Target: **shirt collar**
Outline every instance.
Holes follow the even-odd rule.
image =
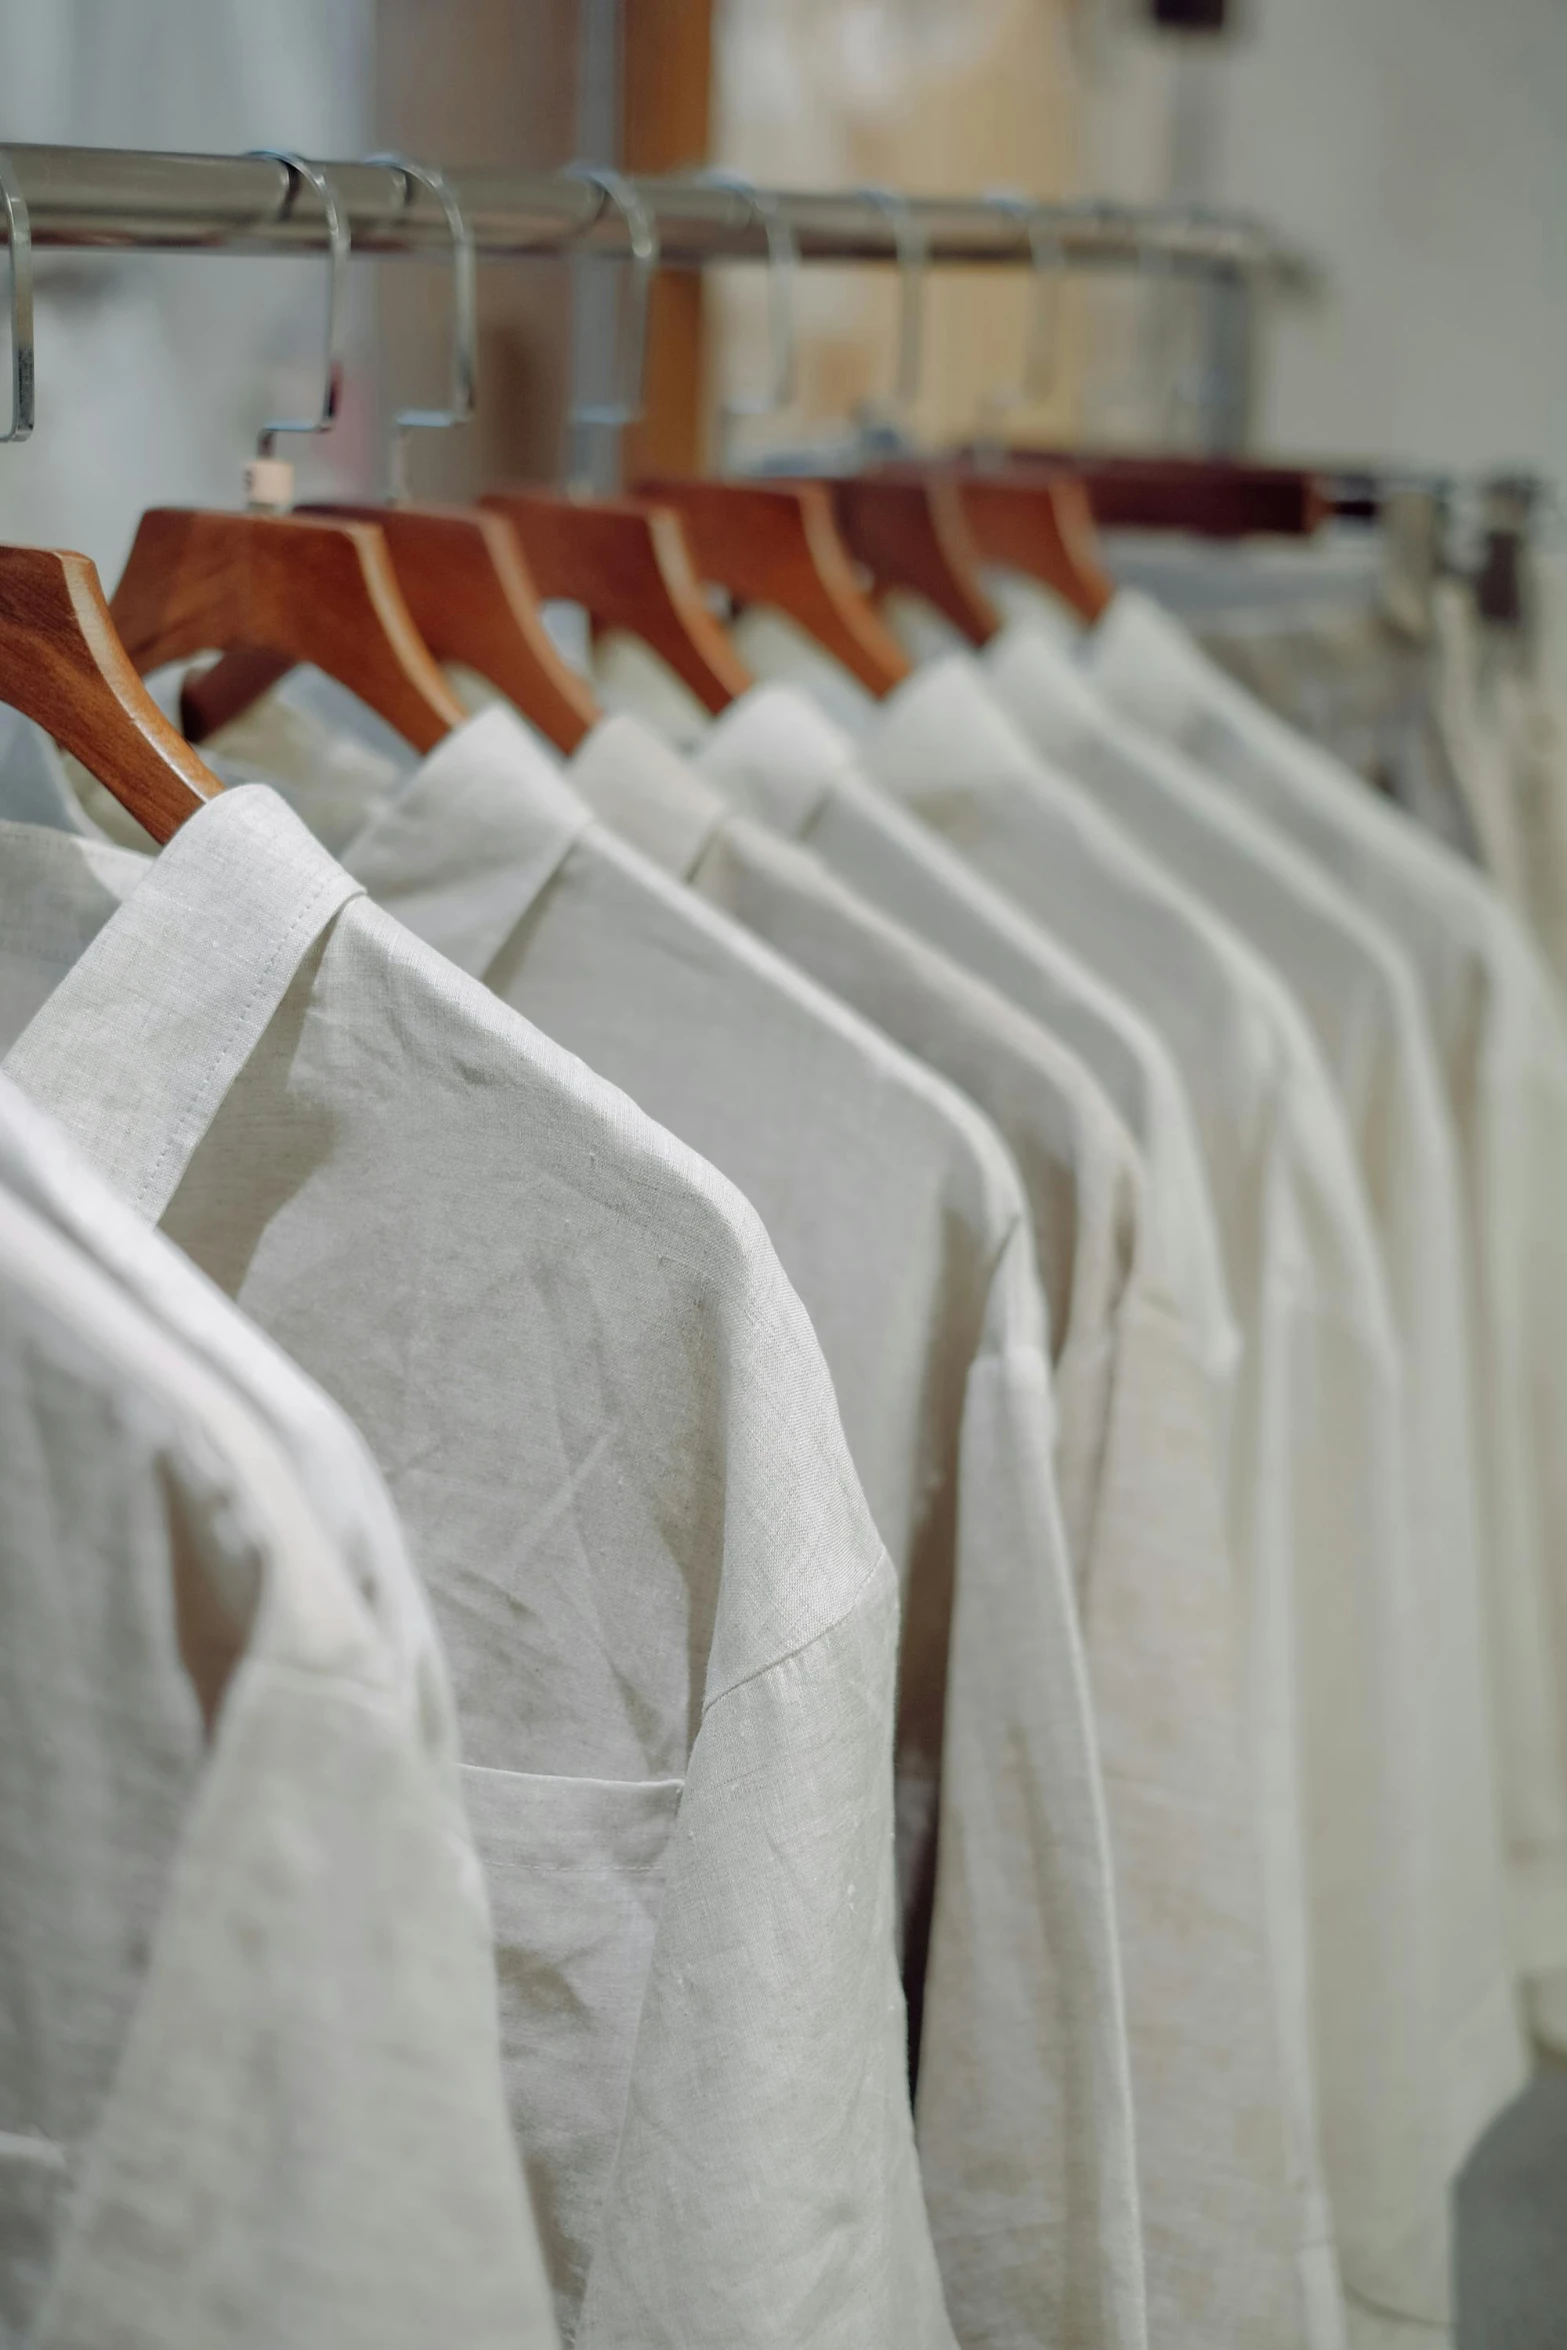
[[[1103,737],[1108,713],[1101,694],[1070,649],[1027,622],[1009,623],[979,654],[980,667],[1003,704],[1025,730],[1032,745],[1065,764]]]
[[[1201,700],[1206,660],[1181,624],[1146,595],[1134,589],[1121,588],[1084,640],[1084,661],[1090,675],[1113,702],[1156,731],[1176,736]]]
[[[421,765],[395,799],[375,815],[342,853],[345,867],[380,905],[470,976],[481,978],[592,819],[592,811],[510,709],[498,704],[453,731]]]
[[[733,804],[784,834],[798,838],[808,833],[841,776],[854,762],[853,739],[796,686],[765,684],[737,699],[714,723],[693,756],[694,767],[717,783]]]
[[[730,626],[730,637],[744,664],[762,684],[791,686],[805,694],[834,724],[853,736],[875,720],[877,697],[803,627],[778,608],[760,604],[747,606]]]
[[[358,888],[273,793],[254,785],[220,793],[186,822],[105,922],[35,1015],[7,1055],[5,1070],[33,1100],[52,1112],[98,1169],[150,1222],[159,1220],[228,1090],[259,1040],[312,945]],[[34,851],[87,869],[95,852],[69,834],[38,831]],[[0,892],[26,888],[27,873],[6,860]]]
[[[729,814],[728,803],[701,776],[691,762],[666,746],[644,723],[621,714],[606,719],[593,729],[570,763],[569,774],[599,816],[622,837],[678,878],[689,878]]]
[[[896,688],[883,705],[880,721],[862,748],[865,767],[892,794],[921,807],[957,791],[959,799],[984,786],[1038,780],[1040,758],[1003,707],[972,654],[952,654],[921,669]]]

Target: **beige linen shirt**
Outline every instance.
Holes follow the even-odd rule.
[[[1124,2342],[1142,2338],[1140,2258],[1122,2003],[1098,1764],[1052,1463],[1054,1413],[1026,1203],[999,1138],[963,1098],[608,831],[507,711],[495,709],[453,734],[342,854],[374,898],[724,1169],[758,1209],[821,1339],[856,1465],[905,1593],[897,1763],[906,1978],[915,2008],[920,2160],[950,2311],[962,2340]]]
[[[1489,1536],[1490,1635],[1517,1958],[1530,1980],[1534,2026],[1567,2047],[1567,1480],[1561,1434],[1567,1423],[1567,1360],[1560,1341],[1567,1314],[1567,1037],[1553,980],[1508,907],[1481,877],[1369,795],[1335,763],[1225,678],[1176,624],[1143,598],[1121,593],[1087,643],[1090,670],[1120,709],[1181,746],[1219,782],[1294,840],[1356,903],[1387,925],[1417,969],[1458,1136],[1472,1296],[1484,1519]]]
[[[463,1794],[487,1870],[499,1957],[508,2100],[534,2198],[563,2334],[581,2345],[951,2344],[914,2161],[894,1934],[891,1763],[897,1588],[849,1464],[821,1353],[753,1213],[723,1179],[372,905],[271,793],[253,788],[224,793],[152,861],[39,828],[0,833],[0,1013],[11,1075],[54,1113],[143,1216],[161,1225],[350,1412],[389,1479],[447,1644],[467,1755]]]
[[[1524,2057],[1512,1988],[1479,1532],[1468,1306],[1455,1140],[1415,973],[1389,934],[1335,894],[1313,864],[1174,750],[1118,715],[1067,652],[1025,627],[1012,627],[985,650],[983,668],[1037,750],[1055,760],[1113,817],[1230,923],[1288,983],[1311,1026],[1345,1112],[1375,1223],[1403,1352],[1406,1442],[1422,1635],[1440,1735],[1432,1743],[1444,1831],[1434,1844],[1443,1964],[1441,2027],[1448,2092],[1448,2159],[1455,2174],[1488,2121],[1523,2083]]]
[[[501,2094],[487,1913],[457,1801],[450,1705],[428,1637],[384,1638],[387,1616],[418,1617],[383,1496],[341,1552],[282,1443],[211,1355],[242,1356],[248,1336],[231,1306],[215,1348],[190,1346],[70,1235],[76,1223],[112,1230],[124,1211],[46,1121],[0,1081],[0,1617],[0,1832],[5,1890],[0,1957],[0,2324],[18,2342],[200,2350],[218,2339],[282,2345],[554,2344],[556,2331]],[[333,1515],[346,1525],[365,1487],[362,1458],[314,1396],[314,1457],[352,1463]],[[127,1253],[158,1290],[177,1253],[150,1234]],[[198,1299],[196,1321],[217,1330],[216,1300]]]
[[[1434,2325],[1448,2314],[1446,2175],[1439,2145],[1441,2070],[1433,1971],[1439,1948],[1434,1839],[1443,1831],[1431,1766],[1429,1698],[1415,1641],[1399,1349],[1363,1192],[1331,1090],[1303,1021],[1283,988],[1237,939],[1028,747],[967,656],[949,656],[898,688],[861,750],[874,777],[1132,994],[1178,1056],[1199,1118],[1247,1344],[1241,1375],[1231,1526],[1250,1601],[1250,1689],[1306,2259],[1320,2259],[1311,2158],[1318,2126],[1344,2276],[1362,2339],[1376,2339],[1374,2312]]]
[[[1291,2272],[1278,2056],[1270,2008],[1261,1891],[1238,1718],[1238,1626],[1224,1530],[1223,1482],[1205,1372],[1159,1269],[1132,1144],[1079,1062],[1004,998],[844,888],[814,857],[746,820],[644,729],[624,717],[599,726],[572,760],[571,776],[603,814],[964,1087],[995,1119],[1027,1183],[1041,1258],[1052,1270],[1060,1483],[1067,1506],[1106,1776],[1128,2006],[1151,2341],[1260,2346],[1300,2340]]]

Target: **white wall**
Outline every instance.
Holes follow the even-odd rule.
[[[265,417],[306,412],[319,400],[326,269],[323,261],[41,254],[38,259],[36,432],[28,443],[0,448],[0,538],[78,547],[94,556],[111,589],[139,513],[150,503],[239,503],[242,467]],[[0,0],[0,139],[231,152],[258,146],[292,147],[317,158],[361,154],[369,141],[373,22],[368,0],[23,0]],[[310,452],[308,479],[372,477],[368,395],[360,360],[334,447]],[[368,350],[369,282],[355,278],[360,353]]]
[[[1122,6],[1089,0],[1081,36],[1085,180],[1128,193],[1180,192],[1256,209],[1321,258],[1329,280],[1321,303],[1279,316],[1270,334],[1259,424],[1275,448],[1397,457],[1465,468],[1524,461],[1567,485],[1567,7],[1562,0],[1246,0],[1243,31],[1218,50],[1127,30]]]

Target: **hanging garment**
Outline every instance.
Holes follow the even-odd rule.
[[[572,759],[571,775],[594,804],[666,863],[959,1083],[994,1117],[1027,1182],[1052,1305],[1059,1476],[1082,1608],[1115,1855],[1152,2339],[1164,2345],[1295,2342],[1278,2055],[1271,2017],[1258,1868],[1234,1702],[1239,1670],[1218,1441],[1205,1373],[1161,1272],[1132,1143],[1079,1062],[993,990],[872,909],[805,852],[751,824],[635,721],[618,717],[599,726]],[[929,2181],[927,2077],[922,2075],[917,2117]]]
[[[1225,1420],[1234,1358],[1227,1304],[1211,1251],[1212,1213],[1194,1158],[1184,1095],[1163,1049],[1142,1022],[920,824],[907,817],[856,774],[842,736],[788,688],[758,690],[722,718],[704,741],[698,764],[755,811],[820,851],[840,874],[1005,990],[1012,1000],[1072,1037],[1117,1098],[1144,1147],[1153,1189],[1161,1195],[1160,1231],[1214,1396],[1216,1416]],[[1302,2293],[1311,2341],[1325,2343],[1342,2338],[1342,2316],[1327,2200],[1319,2195],[1303,2213]]]
[[[1316,2256],[1310,2156],[1318,2125],[1346,2287],[1354,2302],[1434,2325],[1447,2318],[1446,2176],[1438,2144],[1440,2060],[1432,1970],[1441,1923],[1431,1903],[1439,1807],[1431,1799],[1431,1702],[1416,1641],[1398,1347],[1367,1208],[1337,1107],[1306,1027],[1284,989],[1238,940],[1034,753],[1001,711],[972,660],[951,655],[899,687],[861,748],[870,774],[1132,995],[1178,1057],[1200,1126],[1247,1345],[1241,1368],[1231,1534],[1246,1583],[1254,1759],[1281,1987],[1304,2257]]]
[[[1143,1173],[1136,1144],[1078,1057],[994,990],[843,886],[819,860],[736,812],[696,769],[632,717],[601,721],[569,762],[569,779],[599,817],[663,868],[689,884],[964,1092],[994,1122],[1024,1183],[1045,1304],[1056,1430],[1056,1480],[1078,1588],[1089,1575],[1116,1368],[1117,1326],[1152,1254]]]
[[[349,1475],[323,1522],[283,1443],[214,1362],[245,1350],[238,1315],[202,1297],[193,1317],[214,1343],[190,1347],[137,1293],[181,1289],[188,1269],[152,1234],[123,1281],[71,1239],[72,1225],[102,1226],[118,1259],[117,1203],[38,1114],[0,1083],[0,1463],[0,1675],[0,1834],[4,1852],[0,2307],[8,2340],[196,2349],[220,2339],[311,2345],[555,2342],[547,2290],[502,2102],[487,1917],[457,1799],[450,1703],[383,1496],[321,1397],[285,1409]],[[346,1554],[331,1534],[358,1519]]]
[[[467,1755],[463,1795],[487,1869],[498,1947],[508,2094],[566,2339],[595,2344],[950,2344],[914,2157],[894,1935],[891,1774],[897,1588],[850,1469],[821,1355],[752,1213],[723,1180],[375,908],[269,792],[223,793],[152,862],[41,828],[6,826],[0,870],[7,1067],[145,1217],[157,1221],[350,1412],[390,1481],[447,1644]]]
[[[1150,1226],[1124,1312],[1101,1542],[1090,1574],[1088,1631],[1102,1724],[1115,1726],[1110,1775],[1128,1964],[1134,1969],[1133,2047],[1152,2304],[1162,2340],[1179,2314],[1187,2335],[1212,2319],[1246,2340],[1290,2339],[1279,2299],[1286,2266],[1283,2249],[1276,2051],[1261,2007],[1259,1886],[1235,1768],[1239,1747],[1231,1677],[1233,1595],[1226,1585],[1210,1378],[1176,1312],[1164,1302]],[[888,926],[803,858],[744,824],[731,823],[729,872],[764,876],[772,920],[788,920],[791,898],[779,879],[813,877],[803,899],[812,938],[821,938],[824,917],[849,915],[845,972],[875,989],[875,1010],[913,1022],[906,1042],[928,1046],[934,1032],[952,1049],[955,1013],[949,993],[930,994],[930,953],[909,939],[887,969]],[[688,771],[623,719],[601,726],[578,754],[571,773],[680,867],[707,842],[697,885],[715,885],[713,825],[721,808]],[[440,921],[451,918],[454,772],[440,753],[440,788],[414,821],[441,825]],[[1106,1438],[1061,1446],[1064,1489],[1089,1507]],[[413,889],[435,850],[400,835],[401,802],[381,822]],[[922,2071],[919,2117],[928,2191],[939,2137],[927,2071]],[[969,1036],[962,1074],[995,1082],[995,1035]],[[1196,2113],[1205,2114],[1204,2162],[1192,2161],[1191,2132]],[[619,1023],[647,986],[616,989]],[[1101,1363],[1104,1332],[1078,1358]],[[1038,1034],[1003,1002],[1002,1019]],[[998,1105],[1018,1079],[1005,1065]],[[504,858],[492,839],[486,874]],[[1078,1393],[1057,1379],[1063,1406]]]
[[[1089,669],[1120,708],[1183,747],[1207,772],[1284,831],[1397,938],[1418,972],[1458,1135],[1473,1296],[1484,1508],[1491,1544],[1492,1649],[1517,1960],[1530,1979],[1534,2026],[1567,2045],[1567,1787],[1563,1769],[1563,1708],[1567,1701],[1567,1616],[1561,1565],[1567,1554],[1567,1488],[1558,1465],[1567,1410],[1560,1333],[1567,1316],[1567,1234],[1559,1210],[1567,1183],[1567,1039],[1553,986],[1512,914],[1486,882],[1352,783],[1332,760],[1281,723],[1212,666],[1174,621],[1140,598],[1120,594],[1088,642]]]
[[[936,932],[948,920],[964,944],[957,965],[995,960],[1005,994],[1019,987],[1030,1013],[1049,1030],[1057,1018],[1084,1058],[1103,1063],[1092,1082],[1114,1097],[1137,1134],[1146,1180],[1146,1204],[1166,1282],[1198,1340],[1223,1427],[1229,1418],[1225,1395],[1238,1344],[1224,1298],[1216,1230],[1179,1081],[1152,1031],[1071,957],[1061,954],[923,826],[909,821],[852,773],[847,744],[807,698],[789,688],[754,692],[711,728],[703,756],[715,781],[725,781],[783,830],[820,822],[822,844],[834,843],[850,869],[860,853],[901,875],[913,907],[929,903]],[[283,798],[298,797],[314,828],[332,831],[335,854],[405,786],[415,763],[365,707],[320,673],[301,667],[204,745],[204,756],[226,782],[270,780]],[[73,806],[69,825],[83,829],[82,795],[102,790],[68,760],[53,789]],[[8,766],[0,756],[0,817],[7,815]],[[492,693],[474,697],[481,710],[501,701]],[[534,748],[556,765],[555,755],[529,733]],[[59,768],[55,747],[31,731]]]
[[[1184,616],[1211,657],[1281,716],[1311,736],[1472,862],[1483,862],[1513,895],[1519,853],[1493,729],[1476,709],[1468,619],[1474,602],[1465,583],[1440,578],[1423,588],[1419,628],[1399,625],[1380,604],[1373,548],[1334,543],[1297,550],[1271,543],[1143,542],[1128,554],[1123,533],[1109,533],[1104,543],[1118,578],[1137,584]],[[986,590],[1005,617],[1062,650],[1077,647],[1084,633],[1080,617],[1043,584],[1011,572],[985,570]],[[920,599],[897,593],[886,598],[883,611],[899,640],[917,662],[969,647],[954,627]],[[764,634],[752,660],[758,676],[801,674],[775,635]]]
[[[693,762],[739,809],[806,847],[868,901],[987,982],[1078,1053],[1124,1118],[1142,1153],[1160,1264],[1194,1340],[1210,1386],[1212,1418],[1227,1439],[1238,1341],[1226,1293],[1217,1227],[1184,1090],[1167,1053],[1148,1023],[920,824],[864,779],[847,738],[794,687],[766,687],[746,695],[711,728]]]
[[[1141,2261],[1119,1972],[1097,1760],[1051,1459],[1054,1420],[1026,1202],[998,1137],[961,1097],[609,833],[507,710],[493,709],[452,735],[342,853],[345,865],[387,910],[632,1096],[736,1182],[760,1213],[822,1341],[856,1467],[904,1591],[897,1776],[906,1981],[913,2011],[922,2174],[951,2316],[962,2339],[1123,2343],[1142,2339]]]
[[[740,612],[730,626],[729,634],[743,662],[759,682],[782,682],[808,692],[823,714],[851,735],[858,736],[875,724],[879,706],[878,699],[789,615],[771,606],[751,605]],[[626,707],[641,708],[651,724],[663,717],[660,703],[651,711],[630,697],[642,678],[623,674],[617,681]]]
[[[588,668],[596,701],[606,713],[642,715],[676,750],[694,749],[711,723],[711,712],[679,675],[658,653],[624,630],[605,630],[593,640]]]
[[[1375,1221],[1402,1348],[1414,1559],[1421,1576],[1420,1624],[1440,1735],[1432,1755],[1444,1825],[1434,1848],[1443,1981],[1440,2024],[1448,2089],[1447,2161],[1454,2176],[1492,2115],[1523,2085],[1524,2057],[1511,1987],[1477,1500],[1468,1320],[1455,1140],[1415,976],[1389,935],[1339,898],[1307,859],[1171,749],[1117,714],[1067,653],[1025,628],[1006,630],[982,656],[984,670],[1038,752],[1053,759],[1170,871],[1225,917],[1292,987],[1339,1092]]]

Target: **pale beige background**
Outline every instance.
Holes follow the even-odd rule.
[[[800,187],[843,187],[878,181],[914,194],[1006,188],[1041,195],[1070,193],[1080,177],[1074,132],[1080,66],[1070,0],[718,0],[714,104],[714,160],[763,182]],[[745,429],[745,445],[811,437],[844,422],[858,399],[890,390],[896,334],[896,286],[890,271],[810,269],[796,280],[801,385],[790,415]],[[927,285],[924,383],[915,421],[923,438],[965,432],[975,426],[988,391],[1019,379],[1028,290],[1021,272],[933,272]],[[765,296],[758,271],[712,272],[714,398],[761,385],[767,374]],[[1057,305],[1052,396],[1013,418],[1014,429],[1057,437],[1074,425],[1081,404],[1085,290],[1074,286]]]
[[[912,189],[957,193],[1007,183],[1041,193],[1205,202],[1253,211],[1320,266],[1318,298],[1274,305],[1263,318],[1256,379],[1257,447],[1460,468],[1529,465],[1567,482],[1567,137],[1567,5],[1542,0],[1232,0],[1232,33],[1218,44],[1151,31],[1138,0],[715,0],[720,31],[714,145],[722,162],[787,183],[826,186],[879,176]],[[1046,412],[1021,423],[1104,439],[1179,440],[1190,426],[1197,318],[1193,295],[1105,283],[1075,287],[1062,321],[1060,384]],[[800,294],[808,360],[794,430],[823,425],[889,376],[893,335],[890,289],[872,273],[812,274]],[[932,286],[922,424],[929,434],[968,429],[987,382],[1017,363],[1020,296],[978,278]],[[756,380],[764,365],[756,295],[724,272],[715,357],[724,382]]]

